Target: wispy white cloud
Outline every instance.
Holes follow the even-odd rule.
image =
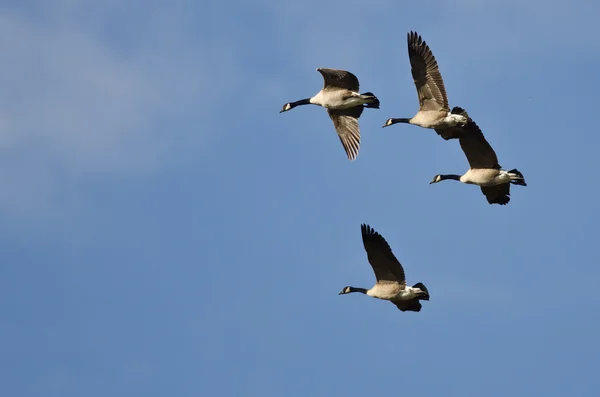
[[[454,103],[462,103],[457,83],[478,70],[492,76],[494,60],[531,52],[556,53],[557,48],[596,46],[593,18],[598,7],[590,2],[577,8],[564,4],[540,7],[539,3],[505,2],[500,6],[474,0],[407,5],[400,14],[393,0],[331,2],[283,3],[261,2],[249,8],[221,4],[218,10],[204,10],[204,17],[190,13],[190,4],[157,2],[130,8],[119,2],[75,2],[66,0],[49,3],[38,2],[35,9],[10,8],[0,9],[0,49],[4,60],[0,77],[0,165],[0,214],[21,213],[36,215],[49,212],[76,189],[77,181],[92,175],[135,175],[155,170],[181,147],[203,142],[214,110],[241,88],[250,89],[278,107],[285,101],[316,92],[321,84],[315,67],[340,67],[356,72],[365,88],[379,94],[390,106],[414,109],[415,95],[410,77],[404,42],[406,31],[415,29],[422,33],[438,57]],[[253,52],[268,58],[268,71],[257,74],[250,61]],[[409,90],[406,95],[395,95],[390,86]],[[300,92],[294,87],[309,82],[315,85]],[[578,27],[576,38],[563,32]],[[240,18],[252,11],[255,18]],[[391,72],[403,75],[385,79]],[[244,50],[247,60],[235,52]]]
[[[200,142],[205,134],[202,118],[228,91],[223,82],[235,83],[221,77],[232,75],[233,61],[225,44],[212,42],[210,38],[194,39],[192,25],[181,11],[156,8],[153,14],[144,16],[148,22],[130,31],[125,24],[117,38],[110,31],[110,19],[98,22],[90,11],[82,18],[82,7],[72,2],[58,2],[55,8],[45,8],[43,16],[27,10],[5,9],[0,12],[0,52],[4,56],[0,79],[0,157],[0,214],[28,214],[35,217],[65,204],[64,197],[77,179],[95,175],[132,175],[153,170],[163,162],[167,154],[185,145]],[[210,59],[219,58],[219,68],[212,68],[209,76]],[[225,92],[221,94],[214,89],[217,80]],[[190,127],[182,127],[195,118],[199,119]]]

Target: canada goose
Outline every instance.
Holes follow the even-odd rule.
[[[372,267],[377,280],[376,284],[370,289],[350,287],[346,286],[338,295],[346,294],[354,292],[359,292],[383,300],[388,300],[395,304],[402,311],[412,311],[419,312],[422,307],[420,300],[429,300],[430,297],[427,288],[421,283],[417,283],[413,287],[407,286],[403,267],[394,255],[390,247],[384,238],[372,228],[368,225],[362,223],[361,228],[364,247],[367,253],[368,260]]]
[[[386,127],[398,123],[407,123],[435,130],[440,136],[446,140],[458,137],[457,131],[453,127],[466,124],[467,119],[460,115],[461,108],[454,108],[451,112],[448,104],[448,100],[443,81],[437,62],[429,47],[416,32],[410,31],[407,36],[409,57],[411,65],[411,72],[417,91],[420,107],[418,112],[411,118],[389,118],[382,127]]]
[[[315,104],[326,108],[335,128],[349,160],[352,161],[357,157],[360,144],[360,133],[358,119],[362,113],[364,107],[379,109],[380,102],[376,96],[370,92],[359,94],[359,81],[355,75],[347,71],[334,69],[318,68],[324,80],[324,87],[313,97],[285,104],[280,113],[288,111],[299,105]]]
[[[508,171],[502,170],[498,162],[497,155],[485,138],[482,132],[476,123],[463,110],[463,114],[469,120],[466,126],[461,128],[461,133],[459,139],[460,145],[470,165],[470,169],[463,176],[452,174],[445,175],[439,174],[434,177],[430,184],[439,182],[443,180],[456,180],[468,184],[472,184],[480,186],[482,192],[486,197],[489,204],[495,204],[506,205],[510,200],[510,184],[527,186],[522,173],[516,169]]]

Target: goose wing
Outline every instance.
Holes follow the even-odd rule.
[[[472,169],[480,168],[493,169],[500,169],[496,153],[487,141],[479,127],[473,120],[469,118],[467,125],[461,128],[461,134],[459,138],[460,145]]]
[[[403,312],[408,311],[412,311],[417,312],[421,311],[422,305],[419,301],[418,299],[411,299],[413,300],[399,301],[395,301],[391,302],[394,303],[397,307],[397,308]]]
[[[510,183],[504,183],[499,185],[493,186],[489,186],[481,187],[481,192],[485,195],[487,200],[489,204],[495,204],[506,205],[510,200]]]
[[[324,88],[332,87],[348,89],[348,90],[358,92],[359,90],[359,82],[356,76],[350,72],[342,70],[334,69],[322,68],[318,68],[317,71],[319,71],[323,77],[324,81]]]
[[[384,238],[372,228],[364,223],[361,227],[362,236],[364,247],[367,253],[368,260],[372,267],[378,283],[398,283],[403,286],[406,285],[404,269],[393,253],[390,247]]]
[[[428,111],[441,110],[449,110],[448,100],[441,74],[439,71],[437,62],[429,47],[416,32],[408,32],[408,52],[411,65],[411,71],[418,95],[420,106],[420,110]]]
[[[360,145],[360,132],[358,120],[363,111],[363,106],[358,106],[346,109],[340,110],[327,109],[328,113],[333,123],[339,138],[350,161],[355,160],[358,154]]]

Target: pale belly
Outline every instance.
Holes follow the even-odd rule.
[[[351,97],[348,97],[348,92],[334,91],[321,91],[316,96],[311,99],[311,103],[319,105],[327,109],[338,110],[346,109],[366,104],[368,100],[362,97],[359,93],[353,92]]]
[[[367,292],[367,296],[368,295],[375,298],[386,300],[396,300],[402,292],[398,284],[377,284]]]
[[[426,128],[447,128],[455,126],[457,122],[453,116],[443,111],[424,111],[422,112],[418,112],[411,120],[411,124],[417,125]]]
[[[510,180],[509,176],[505,174],[501,173],[495,169],[470,169],[462,176],[461,176],[460,180],[462,183],[478,185],[479,186],[494,186],[509,182]]]
[[[328,109],[335,109],[339,110],[346,109],[358,106],[362,106],[368,102],[366,100],[359,97],[353,97],[349,98],[346,98],[342,100],[332,101],[331,103],[327,103],[324,107]]]

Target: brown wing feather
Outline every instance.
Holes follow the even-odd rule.
[[[439,71],[437,62],[426,42],[422,40],[421,36],[416,33],[411,31],[407,35],[408,47],[408,52],[411,65],[411,71],[418,95],[420,106],[420,110],[449,110],[448,100],[441,74]]]
[[[435,129],[436,133],[440,136],[445,140],[456,139],[460,137],[461,133],[462,132],[460,127],[451,127],[449,128],[442,128],[444,129],[437,128]]]
[[[487,141],[479,127],[470,117],[466,126],[462,128],[462,132],[459,141],[461,147],[472,169],[481,168],[496,169],[500,169],[496,153]]]
[[[372,267],[378,282],[397,282],[401,285],[406,285],[404,269],[393,253],[389,245],[383,237],[367,224],[362,224],[361,230],[364,247],[367,253],[368,260]]]
[[[324,81],[324,88],[330,87],[335,87],[344,88],[352,91],[359,92],[359,82],[356,76],[350,72],[342,70],[335,69],[321,68],[316,69],[322,74]]]
[[[412,311],[417,312],[421,311],[422,305],[417,299],[411,299],[413,300],[401,301],[392,301],[397,307],[397,308],[403,312],[408,311]]]
[[[355,160],[358,154],[360,146],[360,131],[358,123],[358,119],[363,111],[363,106],[357,106],[352,108],[340,110],[335,110],[327,109],[328,113],[333,123],[339,138],[350,161]]]
[[[510,183],[499,184],[501,185],[481,187],[482,192],[486,197],[489,204],[495,204],[506,205],[510,200]]]

